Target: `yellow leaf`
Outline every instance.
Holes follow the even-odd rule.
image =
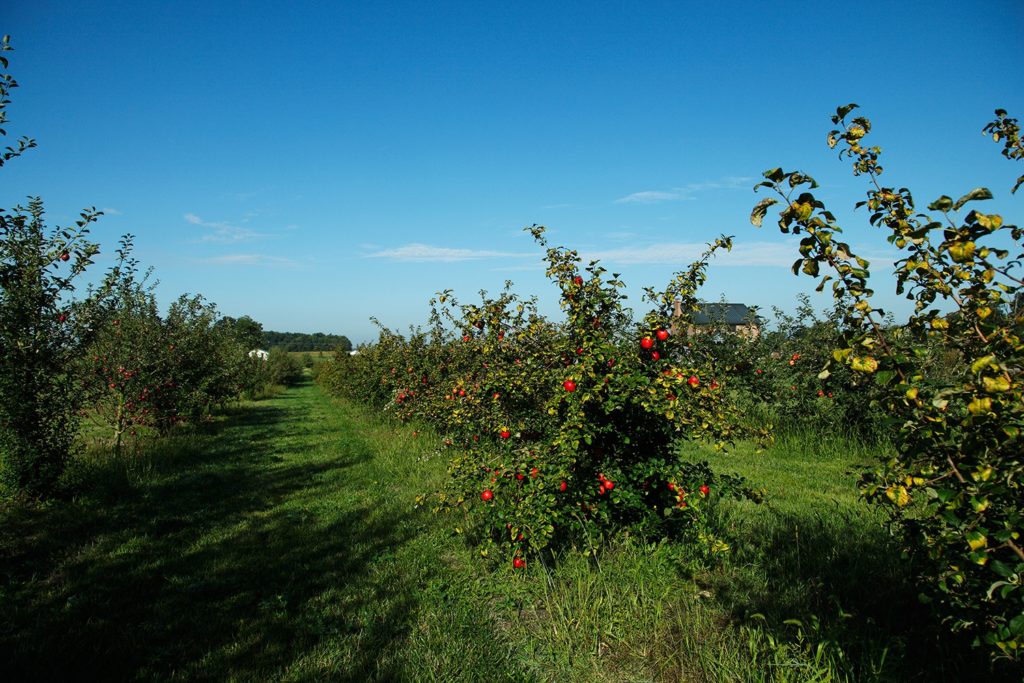
[[[985,376],[983,379],[984,390],[988,393],[999,393],[1009,391],[1011,387],[1010,382],[1005,376],[1001,376],[994,378]]]
[[[983,357],[979,358],[972,362],[971,369],[971,373],[977,373],[988,366],[995,360],[995,355],[988,355]]]
[[[905,397],[912,400],[917,398],[919,391],[917,387],[912,387],[905,392]]]
[[[971,401],[968,405],[968,411],[973,415],[982,415],[991,412],[992,404],[992,399],[988,397],[979,397]]]
[[[987,540],[986,536],[976,531],[971,531],[966,534],[966,539],[971,550],[976,551],[987,546]]]
[[[961,243],[955,243],[950,245],[948,249],[951,257],[955,262],[960,263],[968,261],[973,257],[975,250],[975,243],[972,241]]]
[[[902,508],[906,506],[910,501],[910,497],[905,487],[903,485],[896,487],[891,486],[886,489],[886,496],[899,507]]]
[[[944,330],[949,328],[949,322],[942,318],[935,318],[930,321],[930,325],[932,329],[939,330]]]
[[[852,352],[852,348],[846,348],[844,349],[837,349],[833,351],[833,358],[838,362],[843,362],[850,356]]]
[[[851,368],[856,371],[868,373],[872,373],[876,371],[878,367],[878,361],[869,356],[854,356],[850,362]]]

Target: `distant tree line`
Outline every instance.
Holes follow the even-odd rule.
[[[264,348],[279,348],[286,351],[308,352],[317,351],[333,351],[338,349],[347,352],[352,350],[352,343],[348,338],[342,335],[319,333],[310,333],[263,331]]]

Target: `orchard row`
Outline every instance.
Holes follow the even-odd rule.
[[[620,531],[675,539],[698,553],[713,554],[728,547],[709,526],[707,510],[724,495],[757,498],[753,486],[680,457],[679,443],[699,439],[723,449],[739,438],[768,439],[774,427],[873,438],[883,452],[877,468],[864,473],[860,486],[865,499],[886,509],[920,580],[921,595],[952,628],[968,630],[1000,656],[1018,659],[1024,646],[1024,569],[1022,465],[1024,326],[1021,231],[997,215],[960,209],[993,196],[985,187],[971,190],[955,201],[943,195],[920,214],[908,189],[882,184],[881,149],[863,144],[872,125],[849,106],[838,108],[828,140],[868,183],[869,222],[888,231],[887,241],[903,253],[893,276],[896,291],[914,302],[914,314],[900,324],[872,305],[870,264],[843,241],[835,216],[810,192],[818,186],[808,174],[771,169],[757,187],[773,194],[753,207],[751,222],[758,228],[776,203],[780,231],[801,236],[794,272],[820,278],[817,292],[829,284],[836,304],[825,320],[817,319],[805,297],[795,317],[781,315],[776,329],[756,339],[691,324],[711,254],[731,246],[730,238],[719,238],[702,258],[660,290],[645,290],[651,309],[637,322],[623,305],[622,282],[595,261],[584,267],[575,251],[548,247],[541,227],[530,230],[546,251],[547,274],[559,289],[565,320],[557,323],[539,316],[533,299],[522,300],[507,288],[500,296],[463,306],[447,291],[432,301],[431,327],[407,338],[384,329],[378,342],[354,357],[340,356],[320,376],[330,390],[436,428],[450,457],[451,483],[442,491],[420,499],[453,516],[453,525],[480,545],[482,554],[506,559],[516,570],[552,546],[591,548],[597,538]],[[1000,110],[985,128],[1010,160],[1024,159],[1017,121]]]

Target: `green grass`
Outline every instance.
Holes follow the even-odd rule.
[[[328,400],[308,382],[268,400],[231,409],[201,431],[158,443],[124,462],[95,451],[76,462],[66,482],[73,499],[40,505],[5,504],[0,514],[0,680],[139,679],[422,681],[689,681],[970,680],[969,671],[993,681],[978,656],[930,624],[877,517],[858,500],[854,488],[859,463],[871,457],[865,450],[799,437],[760,454],[742,445],[730,454],[691,453],[766,486],[766,504],[722,503],[715,512],[733,551],[726,561],[707,569],[677,548],[626,537],[610,541],[595,559],[569,551],[557,558],[533,559],[523,573],[485,565],[441,519],[413,505],[417,495],[440,487],[447,467],[431,434],[388,422],[360,407]]]
[[[430,475],[417,460],[412,438],[379,425],[355,423],[344,407],[328,402],[308,384],[276,398],[231,412],[209,433],[180,439],[148,454],[149,467],[93,459],[76,467],[77,499],[40,506],[9,506],[0,511],[0,611],[5,615],[0,629],[0,679],[187,679],[286,680],[332,678],[340,680],[436,680],[444,672],[472,671],[493,680],[526,680],[511,652],[495,647],[495,623],[473,595],[473,585],[451,585],[448,566],[463,560],[437,554],[447,537],[427,514],[413,510],[411,493],[434,485],[443,468]]]

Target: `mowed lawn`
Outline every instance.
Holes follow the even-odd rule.
[[[494,633],[496,626],[474,596],[472,581],[461,587],[450,580],[462,558],[443,555],[443,547],[455,545],[430,513],[414,510],[415,493],[435,487],[445,467],[422,463],[411,435],[354,422],[344,409],[307,384],[277,397],[234,410],[203,434],[158,447],[128,476],[120,463],[96,463],[75,468],[83,494],[72,502],[0,509],[0,681],[118,679],[350,680],[530,680]]]
[[[130,680],[551,681],[781,681],[996,680],[981,657],[931,623],[878,516],[858,500],[854,482],[871,453],[836,440],[792,438],[761,454],[745,443],[723,455],[693,445],[689,454],[765,487],[764,504],[722,502],[713,513],[731,550],[727,557],[703,563],[683,548],[622,536],[607,540],[597,558],[569,550],[544,561],[533,557],[524,571],[488,565],[451,530],[456,522],[415,506],[416,496],[440,488],[448,467],[437,436],[369,414],[365,408],[330,399],[308,382],[269,399],[233,408],[197,433],[153,444],[127,464],[96,453],[77,460],[67,479],[73,498],[40,505],[3,504],[0,518],[0,681]]]

